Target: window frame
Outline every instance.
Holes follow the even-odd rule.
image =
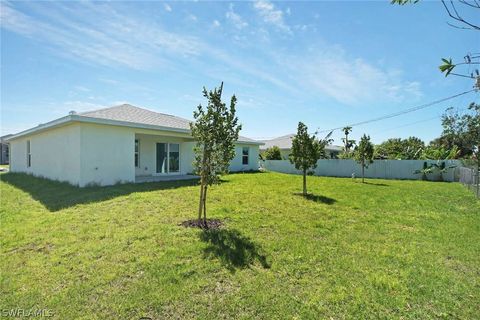
[[[27,140],[26,143],[26,156],[27,168],[30,168],[32,163],[31,158],[31,140]]]
[[[244,147],[242,147],[242,165],[249,165],[249,161],[250,147],[246,146]],[[246,149],[246,153],[245,155],[245,151]],[[246,162],[245,160],[246,158]]]
[[[140,143],[139,139],[135,139],[134,144],[134,162],[135,168],[140,168]]]

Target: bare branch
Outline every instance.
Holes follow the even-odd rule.
[[[455,73],[450,73],[450,75],[454,75],[456,76],[463,77],[471,79],[475,79],[475,77],[468,75],[469,76]]]
[[[452,0],[450,0],[450,4],[451,8],[446,4],[445,0],[441,0],[442,3],[447,13],[451,18],[464,24],[476,30],[480,30],[480,26],[478,26],[467,21],[462,18],[458,12]]]
[[[474,8],[479,9],[480,9],[480,4],[475,0],[474,0],[475,4],[469,3],[468,1],[464,0],[457,0],[461,3]]]
[[[459,29],[468,30],[477,30],[471,27],[464,27],[455,25],[449,22],[447,22],[445,23],[451,27]]]

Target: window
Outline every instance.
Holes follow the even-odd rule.
[[[169,172],[179,172],[179,144],[169,144]]]
[[[135,139],[135,151],[134,149],[135,155],[135,167],[139,167],[140,166],[139,161],[139,140],[137,139]]]
[[[179,172],[180,166],[179,155],[180,157],[179,150],[179,144],[173,143],[156,143],[156,172],[161,174],[174,173]]]
[[[249,163],[249,147],[243,147],[242,150],[242,164],[244,165],[248,165]]]
[[[27,167],[31,167],[31,147],[30,140],[27,140],[27,146],[26,144],[27,148],[27,159],[26,157],[27,163]]]

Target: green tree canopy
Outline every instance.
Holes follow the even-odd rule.
[[[372,143],[370,141],[370,137],[365,134],[364,134],[361,139],[359,143],[355,149],[354,158],[361,166],[362,168],[362,183],[364,183],[364,172],[365,168],[368,168],[369,164],[373,163],[374,153],[374,147]]]
[[[397,159],[401,160],[414,159],[419,159],[423,150],[425,147],[425,143],[420,139],[416,137],[410,137],[406,139],[396,138],[392,138],[385,141],[375,147],[375,158],[380,159]]]
[[[308,170],[316,168],[318,159],[321,157],[323,148],[325,147],[325,143],[320,143],[314,135],[309,135],[307,126],[301,122],[298,123],[297,134],[293,137],[290,158],[290,162],[294,165],[297,170],[301,170],[303,175],[303,195],[307,195],[306,176]]]
[[[273,146],[269,148],[268,148],[263,152],[262,152],[261,156],[263,160],[282,160],[281,151],[279,147],[277,146]]]
[[[235,157],[235,150],[234,145],[237,140],[241,126],[238,122],[235,106],[237,101],[234,94],[231,98],[229,107],[221,101],[223,88],[223,81],[220,87],[208,92],[206,88],[203,89],[203,95],[208,102],[205,108],[200,104],[194,112],[194,116],[195,122],[190,124],[192,135],[197,142],[195,149],[195,153],[194,166],[196,174],[200,176],[200,186],[201,184],[198,218],[200,221],[203,212],[204,225],[206,226],[206,205],[207,191],[208,187],[219,182],[219,175],[228,172],[230,161]]]

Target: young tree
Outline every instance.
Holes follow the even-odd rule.
[[[294,165],[297,170],[301,170],[303,174],[303,195],[307,196],[306,176],[308,170],[316,168],[317,162],[321,155],[325,144],[318,141],[314,135],[310,136],[307,131],[308,129],[306,125],[299,121],[297,133],[292,139],[292,145],[290,157],[290,162]]]
[[[282,160],[281,151],[279,147],[277,146],[272,146],[271,148],[267,148],[261,155],[263,160]]]
[[[194,114],[195,122],[190,124],[192,135],[196,141],[194,166],[196,174],[200,176],[200,197],[198,215],[198,219],[200,222],[203,213],[203,221],[205,228],[207,225],[206,212],[207,187],[218,183],[220,174],[228,172],[229,163],[235,157],[234,143],[238,140],[238,136],[241,126],[238,122],[235,106],[237,101],[235,95],[231,96],[230,106],[227,108],[226,104],[221,101],[223,86],[223,81],[219,88],[208,92],[204,86],[203,92],[203,96],[208,100],[208,104],[205,108],[200,104]]]
[[[354,158],[362,167],[362,183],[364,183],[364,172],[365,168],[368,168],[369,164],[373,163],[374,151],[374,147],[372,143],[370,141],[370,136],[368,136],[364,134],[355,150]]]

